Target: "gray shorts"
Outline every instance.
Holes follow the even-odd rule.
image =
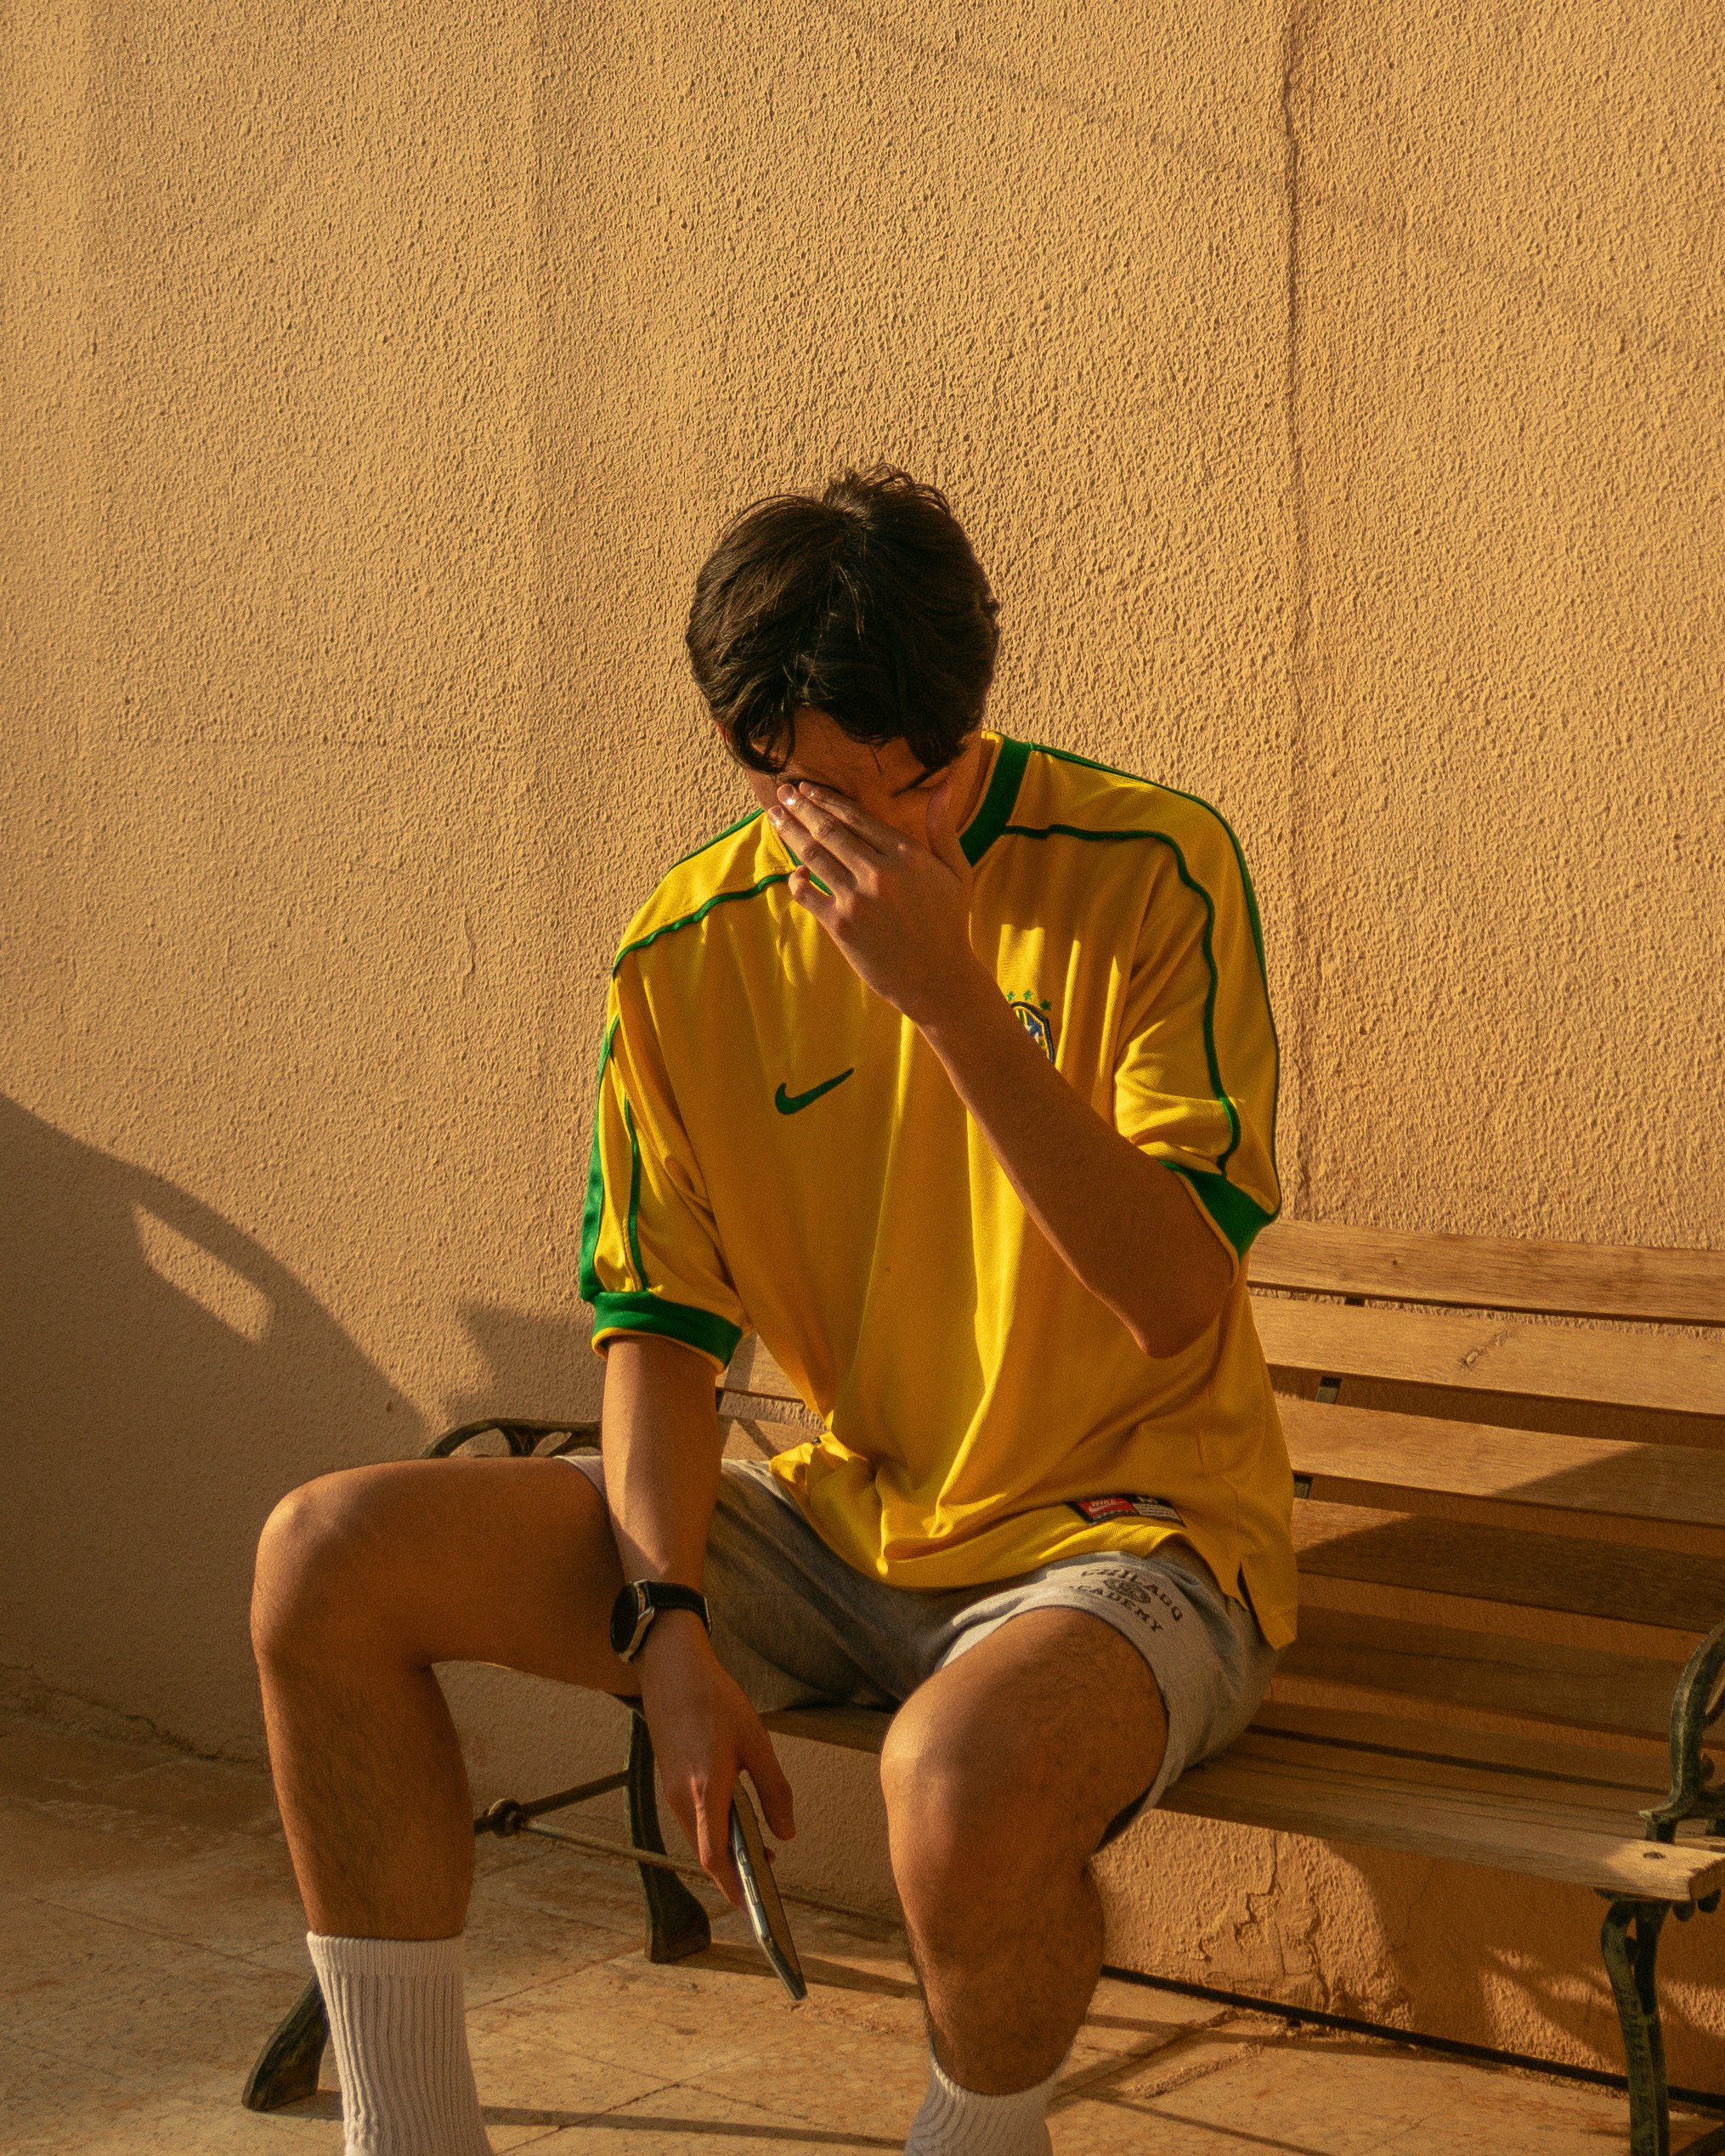
[[[1066,1558],[1008,1580],[943,1591],[908,1589],[868,1578],[829,1549],[762,1462],[727,1458],[706,1551],[704,1582],[716,1655],[759,1713],[819,1703],[895,1707],[929,1677],[1011,1618],[1032,1609],[1066,1608],[1088,1612],[1111,1626],[1141,1653],[1162,1694],[1169,1733],[1162,1766],[1140,1800],[1111,1825],[1111,1836],[1144,1805],[1155,1803],[1184,1770],[1232,1742],[1254,1715],[1280,1655],[1266,1644],[1250,1608],[1225,1596],[1202,1559],[1185,1542],[1167,1542],[1148,1558],[1118,1551]],[[604,1492],[601,1457],[596,1452],[562,1455]]]

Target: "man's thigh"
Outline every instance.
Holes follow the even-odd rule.
[[[1168,1727],[1157,1682],[1140,1652],[1109,1625],[1084,1611],[1055,1606],[1028,1610],[998,1627],[941,1667],[913,1692],[895,1718],[883,1758],[883,1778],[896,1836],[951,1843],[967,1870],[1061,1869],[1088,1862],[1115,1818],[1152,1785],[1161,1766]]]
[[[632,1673],[608,1649],[608,1615],[622,1580],[605,1507],[590,1485],[553,1459],[456,1459],[382,1463],[325,1476],[291,1494],[273,1515],[261,1545],[254,1610],[258,1630],[291,1656],[297,1643],[311,1652],[335,1642],[351,1653],[415,1662],[480,1661],[625,1695],[637,1689]]]

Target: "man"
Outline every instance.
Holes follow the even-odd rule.
[[[642,1700],[671,1807],[735,1903],[724,1827],[735,1777],[747,1770],[776,1834],[793,1833],[792,1798],[759,1714],[817,1699],[896,1704],[881,1764],[892,1861],[928,2005],[931,2079],[907,2148],[922,2156],[1047,2152],[1046,2104],[1101,1966],[1102,1917],[1089,1861],[1109,1833],[1247,1723],[1294,1625],[1290,1473],[1246,1293],[1245,1251],[1280,1203],[1272,1150],[1277,1059],[1250,882],[1226,825],[1193,799],[983,727],[998,634],[990,587],[942,495],[879,469],[746,511],[701,571],[687,637],[696,682],[760,808],[670,871],[628,931],[610,981],[581,1267],[607,1366],[602,1459],[393,1463],[322,1478],[277,1509],[261,1546],[255,1623],[273,1760],[358,2156],[469,2156],[487,2148],[462,2030],[460,1954],[473,1846],[461,1757],[431,1665],[484,1660]],[[714,1379],[753,1327],[824,1421],[823,1435],[766,1464],[721,1462]]]

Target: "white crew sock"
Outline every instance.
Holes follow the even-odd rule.
[[[953,2081],[930,2054],[930,2085],[912,2126],[905,2156],[1052,2156],[1052,2143],[1045,2121],[1046,2108],[1059,2076],[1059,2068],[1043,2083],[1021,2091],[1003,2095],[985,2095],[968,2091]]]
[[[346,2156],[493,2156],[482,2120],[465,2029],[462,1935],[429,1941],[334,1937],[308,1933],[307,1942],[326,2008],[342,2097]]]

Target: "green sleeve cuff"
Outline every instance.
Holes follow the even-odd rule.
[[[1219,1173],[1198,1170],[1166,1161],[1162,1163],[1188,1183],[1203,1208],[1242,1262],[1256,1235],[1275,1217]]]
[[[729,1363],[743,1336],[742,1328],[707,1310],[676,1303],[654,1293],[602,1292],[593,1298],[595,1317],[593,1347],[598,1351],[609,1336],[626,1333],[667,1337],[708,1354],[723,1369]]]

